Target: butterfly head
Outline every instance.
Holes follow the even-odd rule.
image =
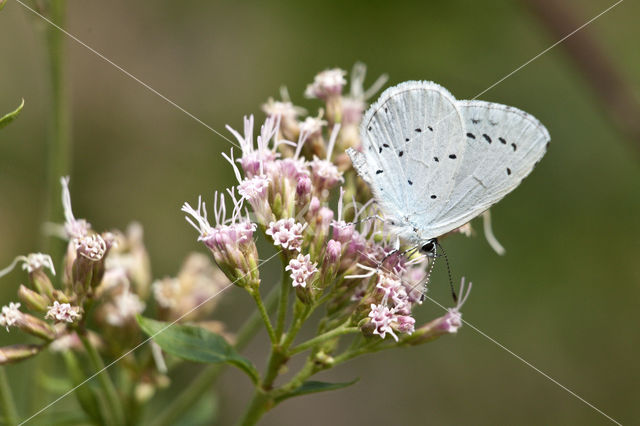
[[[421,252],[429,257],[435,257],[436,253],[437,243],[437,239],[430,239],[423,243],[420,249]]]

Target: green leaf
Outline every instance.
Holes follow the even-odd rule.
[[[3,128],[16,118],[20,113],[21,112],[24,105],[24,99],[22,99],[21,104],[13,111],[7,114],[0,118],[0,128]],[[1,10],[1,5],[0,8]]]
[[[7,0],[0,0],[0,12],[3,9],[7,2]]]
[[[308,381],[304,382],[301,386],[294,390],[286,394],[280,396],[275,399],[275,403],[279,403],[287,399],[298,396],[315,393],[328,391],[335,390],[347,387],[352,385],[356,383],[359,379],[359,377],[349,382],[333,383],[322,382],[316,381]]]
[[[166,323],[139,316],[138,322],[143,331],[151,337],[166,352],[186,360],[207,363],[228,363],[246,372],[253,382],[258,383],[259,375],[256,369],[248,359],[238,354],[236,350],[221,336],[199,327],[188,325]]]

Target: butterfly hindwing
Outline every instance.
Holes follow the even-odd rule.
[[[545,153],[547,144],[550,139],[548,131],[536,118],[519,109],[499,104],[480,101],[458,101],[458,106],[464,118],[466,150],[455,178],[454,189],[446,206],[429,226],[437,233],[445,233],[462,225],[486,210],[514,189],[532,170]]]

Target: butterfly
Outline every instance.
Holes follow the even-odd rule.
[[[407,81],[384,91],[376,102],[367,111],[361,124],[362,152],[351,148],[347,151],[358,174],[369,185],[391,233],[401,240],[430,253],[434,251],[439,237],[465,224],[488,209],[518,186],[545,154],[550,138],[547,129],[533,116],[514,107],[476,100],[457,100],[444,88],[436,83],[424,81]]]

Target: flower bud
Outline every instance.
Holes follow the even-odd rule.
[[[18,291],[18,297],[31,309],[36,311],[45,312],[50,301],[48,298],[32,290],[21,284]]]
[[[43,269],[37,269],[30,273],[30,279],[33,286],[37,292],[50,298],[52,298],[52,296],[54,289],[50,279]]]
[[[56,332],[54,328],[47,323],[31,315],[23,313],[18,321],[17,325],[22,331],[48,341],[53,341],[56,337]]]
[[[6,364],[23,360],[31,357],[39,353],[43,349],[43,345],[27,344],[18,344],[2,347],[0,347],[0,365]]]
[[[342,244],[338,241],[333,239],[328,241],[326,248],[325,263],[333,264],[337,263],[340,259],[341,254],[342,250]]]

